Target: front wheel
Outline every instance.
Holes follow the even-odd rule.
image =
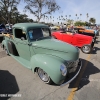
[[[92,49],[91,45],[84,45],[81,49],[83,53],[87,53],[85,54],[91,53]]]
[[[42,81],[46,82],[44,83],[52,84],[52,81],[49,75],[44,71],[42,70],[44,69],[38,68],[38,72],[37,70],[38,75]]]

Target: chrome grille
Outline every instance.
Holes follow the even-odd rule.
[[[72,68],[73,67],[77,67],[79,60],[75,60],[77,61],[71,61],[67,62],[68,66],[67,64],[68,68],[71,67]]]
[[[69,74],[70,73],[75,72],[77,68],[79,60],[71,62],[68,63]]]

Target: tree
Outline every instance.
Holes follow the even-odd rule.
[[[50,22],[51,24],[52,17],[51,15],[50,18]]]
[[[81,15],[80,13],[80,21],[81,19],[82,13]]]
[[[57,11],[55,10],[59,10],[60,7],[59,7],[55,1],[56,0],[24,0],[26,4],[25,9],[25,11],[28,11],[36,17],[38,22],[39,22],[42,17],[47,14],[52,14],[50,13]],[[45,12],[44,10],[45,8]]]
[[[80,17],[77,17],[77,21],[79,18]]]
[[[68,26],[69,25],[73,24],[73,20],[68,19],[67,22]]]
[[[90,23],[95,24],[96,23],[96,19],[94,18],[90,18],[89,21]]]
[[[69,15],[69,20],[71,16],[72,15]]]
[[[76,21],[77,19],[77,14],[75,15],[76,17]]]
[[[10,17],[10,21],[12,24],[26,22],[34,22],[32,19],[28,18],[29,17],[25,14],[20,14],[17,9],[17,7],[15,11],[14,9],[14,13],[13,11],[11,18]],[[2,12],[3,15],[0,19],[0,23],[2,23],[6,24],[7,23],[6,19],[2,18],[4,16],[5,18],[4,14],[6,14]],[[9,22],[9,24],[10,24],[10,23]]]
[[[87,12],[86,17],[87,15],[87,22],[88,20],[89,14]]]
[[[85,22],[77,21],[73,24],[76,26],[85,26],[87,24]]]
[[[0,12],[1,10],[0,16],[8,23],[10,23],[11,17],[16,8],[20,1],[21,0],[0,0]]]

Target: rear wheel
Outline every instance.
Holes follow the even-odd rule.
[[[84,45],[81,49],[83,53],[87,53],[85,54],[91,53],[92,49],[91,45]]]
[[[44,81],[46,83],[51,84],[52,82],[52,81],[49,75],[44,71],[42,70],[44,69],[38,68],[38,72],[37,70],[38,75],[42,81]]]

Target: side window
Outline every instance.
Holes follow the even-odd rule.
[[[25,35],[22,31],[22,29],[15,29],[15,37],[21,39],[26,40],[26,33]]]

